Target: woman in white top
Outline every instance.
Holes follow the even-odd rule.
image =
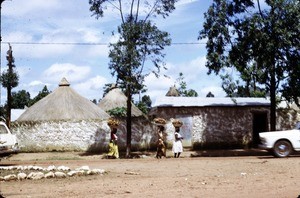
[[[179,158],[180,155],[183,151],[182,141],[183,137],[179,134],[180,128],[181,127],[175,127],[175,137],[172,148],[172,152],[174,153],[174,158]]]

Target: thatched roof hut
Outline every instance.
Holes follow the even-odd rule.
[[[110,116],[95,104],[87,99],[83,97],[76,92],[70,87],[70,84],[64,77],[58,85],[60,86],[47,96],[42,99],[26,110],[16,121],[50,121],[73,120],[78,120],[101,119],[106,119]]]
[[[168,93],[167,91],[166,96],[173,97],[179,97],[180,96],[179,92],[176,88],[175,85],[171,87],[170,86]]]
[[[127,98],[123,92],[118,88],[112,88],[99,103],[98,106],[102,109],[106,111],[108,111],[118,107],[127,107]],[[132,105],[132,116],[134,117],[138,117],[143,115],[142,111],[140,111],[133,103]]]

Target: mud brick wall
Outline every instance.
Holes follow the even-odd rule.
[[[81,121],[63,121],[31,122],[16,122],[12,123],[11,130],[13,134],[16,134],[20,147],[21,152],[34,152],[69,151],[83,151],[97,153],[106,152],[108,148],[108,144],[110,139],[110,129],[108,126],[106,121],[97,120],[85,120]],[[155,145],[155,132],[153,124],[145,118],[132,118],[132,150],[145,150],[150,149],[151,145]],[[126,150],[126,121],[122,119],[117,134],[119,139],[118,142],[120,150]]]
[[[218,148],[243,147],[250,143],[252,139],[253,121],[252,123],[253,112],[269,112],[269,109],[265,107],[161,107],[156,109],[155,116],[159,117],[163,117],[167,119],[176,118],[186,117],[190,117],[192,121],[188,123],[191,129],[191,147],[195,148]]]

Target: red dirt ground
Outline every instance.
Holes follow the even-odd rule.
[[[0,165],[36,165],[44,167],[51,165],[59,166],[63,165],[74,169],[86,165],[91,168],[99,168],[108,171],[103,175],[83,176],[73,177],[62,179],[44,179],[35,181],[31,180],[2,182],[0,188],[2,195],[9,198],[64,197],[149,197],[214,197],[223,198],[246,197],[267,198],[265,197],[295,198],[300,195],[300,167],[299,155],[288,158],[280,159],[267,155],[241,156],[219,157],[189,157],[194,152],[184,152],[181,158],[176,159],[171,157],[160,159],[156,159],[153,152],[150,156],[137,159],[102,159],[102,155],[95,155],[83,156],[78,153],[21,153],[1,160]],[[168,152],[168,156],[173,155]]]

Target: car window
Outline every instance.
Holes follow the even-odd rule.
[[[0,126],[0,134],[7,134],[8,132],[5,126],[1,125]]]

